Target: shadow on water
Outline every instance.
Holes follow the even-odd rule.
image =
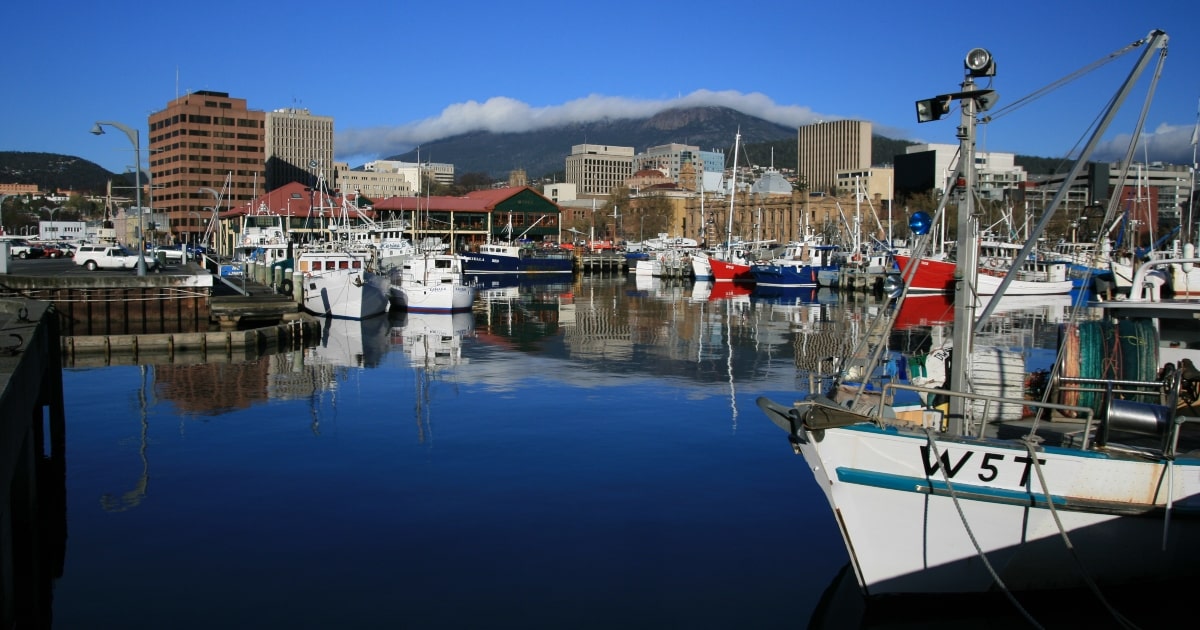
[[[851,566],[847,563],[837,574],[822,595],[809,621],[809,629],[962,628],[1006,629],[1011,628],[1159,628],[1174,625],[1193,614],[1190,604],[1200,584],[1196,580],[1101,589],[1102,598],[1088,589],[1072,589],[1031,593],[1015,593],[1011,599],[1001,592],[976,595],[930,595],[865,597],[858,586]]]

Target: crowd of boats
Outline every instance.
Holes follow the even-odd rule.
[[[264,209],[261,213],[245,215],[236,258],[280,270],[278,288],[297,297],[305,310],[319,316],[347,319],[368,319],[395,310],[420,313],[461,312],[470,310],[476,295],[479,278],[493,275],[532,274],[570,277],[575,270],[574,255],[568,250],[542,248],[519,242],[487,243],[472,251],[454,252],[438,238],[415,238],[409,222],[351,224],[348,220],[330,232],[328,237],[312,243],[296,243],[289,237],[279,216]]]

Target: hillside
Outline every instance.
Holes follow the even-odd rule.
[[[114,178],[114,174],[94,163],[77,157],[51,153],[0,151],[0,183],[25,184],[36,184],[40,190],[46,191],[65,190],[102,194],[107,188],[108,181]],[[122,179],[122,175],[115,178]]]
[[[667,110],[647,119],[611,119],[519,133],[476,132],[427,143],[416,150],[386,158],[411,162],[420,161],[454,164],[456,173],[485,173],[495,179],[506,179],[510,171],[523,168],[531,179],[563,171],[566,158],[574,144],[592,144],[634,147],[635,151],[645,151],[648,147],[676,143],[698,146],[703,150],[719,149],[731,154],[735,135],[740,128],[743,143],[748,145],[771,141],[791,141],[794,164],[796,130],[722,107],[699,107]]]

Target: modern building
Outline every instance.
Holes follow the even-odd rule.
[[[661,171],[675,183],[681,187],[694,190],[701,181],[705,186],[705,190],[711,192],[720,190],[725,168],[725,154],[721,151],[703,151],[697,146],[673,143],[648,148],[644,153],[639,153],[634,156],[633,171],[637,172],[651,169]],[[683,182],[682,177],[689,164],[693,172],[693,179],[690,187]]]
[[[1183,212],[1186,208],[1191,180],[1191,167],[1158,163],[1130,165],[1122,176],[1119,163],[1089,163],[1071,183],[1058,212],[1083,229],[1082,238],[1092,238],[1094,232],[1111,227],[1102,224],[1112,200],[1116,198],[1115,219],[1132,224],[1137,232],[1152,240],[1161,237],[1187,219]],[[1064,175],[1035,178],[1027,188],[1026,199],[1035,209],[1045,208],[1063,186]]]
[[[633,174],[634,148],[608,145],[582,144],[574,145],[565,162],[565,181],[576,185],[579,196],[597,195],[601,196],[609,194],[613,189],[624,185],[626,179]]]
[[[327,116],[314,116],[308,109],[286,108],[267,112],[265,119],[266,179],[265,191],[270,191],[292,181],[314,186],[323,171],[326,178],[333,178],[335,173],[334,156],[334,118]]]
[[[906,147],[906,154],[896,155],[894,168],[896,197],[901,199],[914,194],[932,193],[936,199],[947,189],[956,184],[950,180],[957,173],[959,146],[950,144],[919,144]],[[1018,202],[1022,200],[1021,191],[1025,189],[1028,178],[1024,168],[1015,164],[1015,153],[979,152],[975,156],[976,185],[979,198],[999,202]]]
[[[805,125],[798,128],[798,143],[797,174],[810,192],[831,193],[836,189],[836,173],[844,170],[865,169],[871,166],[872,123],[866,121],[842,120]]]
[[[894,172],[893,167],[872,167],[865,169],[850,169],[839,171],[836,175],[836,184],[834,192],[836,196],[863,199],[874,199],[891,200],[893,196]]]
[[[416,195],[416,187],[420,181],[418,168],[406,168],[402,170],[385,165],[366,170],[352,170],[347,163],[335,163],[336,177],[339,189],[347,193],[356,192],[369,199],[374,200],[396,197],[409,197]]]
[[[545,185],[542,194],[554,202],[560,204],[563,202],[577,200],[576,185],[565,183],[555,183]]]
[[[394,173],[402,175],[409,183],[413,194],[424,194],[422,175],[428,176],[441,185],[452,185],[455,180],[455,168],[453,164],[408,162],[393,160],[376,160],[363,165],[363,171],[385,173]]]
[[[216,197],[220,196],[220,210],[249,203],[265,189],[265,112],[248,110],[245,99],[233,98],[224,92],[197,91],[170,101],[164,109],[149,116],[149,164],[151,187],[148,201],[154,212],[166,214],[166,227],[175,240],[193,242],[207,229],[207,223],[215,214]]]

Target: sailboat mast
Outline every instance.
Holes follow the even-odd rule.
[[[727,219],[726,242],[726,248],[727,252],[732,249],[732,233],[733,217],[736,197],[737,179],[737,159],[740,140],[740,128],[735,136],[735,143],[732,163],[730,193],[730,205]]]

